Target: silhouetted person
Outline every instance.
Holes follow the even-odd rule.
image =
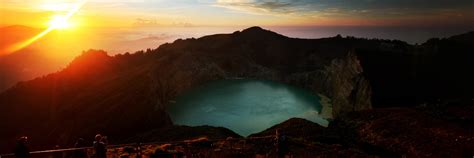
[[[106,147],[107,139],[106,137],[99,134],[98,133],[95,137],[95,141],[94,141],[93,145],[95,152],[95,157],[98,158],[106,158],[107,151]]]
[[[101,140],[100,141],[106,145],[108,144],[108,141],[107,136],[102,136]]]
[[[276,153],[278,158],[284,158],[287,153],[287,146],[286,137],[282,134],[280,130],[277,129],[275,135],[275,141]]]
[[[77,158],[87,158],[87,154],[86,149],[79,149],[81,150],[76,150],[74,153],[74,157]],[[84,139],[83,138],[79,138],[76,142],[74,146],[76,148],[82,148],[87,147],[87,144],[86,144]]]
[[[142,156],[142,150],[140,141],[137,145],[137,154],[136,158],[141,158]]]
[[[19,138],[15,148],[14,155],[15,153],[15,158],[30,158],[30,152],[27,146],[28,140],[29,139],[25,136],[23,136]]]

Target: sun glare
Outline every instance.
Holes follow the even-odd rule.
[[[66,3],[46,3],[41,5],[40,4],[40,8],[44,10],[51,11],[66,11],[71,8],[70,4]]]
[[[54,15],[49,23],[50,27],[52,27],[54,29],[63,29],[71,27],[71,25],[69,21],[68,22],[68,17],[61,15]]]
[[[70,28],[71,24],[68,20],[88,1],[86,0],[82,0],[81,2],[76,4],[77,5],[69,6],[60,4],[56,5],[51,4],[49,5],[41,6],[45,8],[43,9],[52,10],[62,10],[71,7],[65,15],[60,14],[54,15],[48,23],[49,27],[40,33],[33,37],[29,39],[12,45],[7,48],[6,51],[10,53],[14,52],[26,47],[44,36],[53,30]]]

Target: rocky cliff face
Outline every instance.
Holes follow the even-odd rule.
[[[372,109],[371,100],[371,93],[370,84],[363,74],[363,70],[356,55],[352,53],[349,53],[340,58],[333,59],[330,64],[326,66],[321,70],[305,73],[300,73],[292,75],[285,79],[290,83],[309,88],[318,93],[324,94],[332,100],[333,116],[337,117],[338,115],[352,111],[358,111]]]
[[[315,94],[322,94],[332,99],[333,115],[337,116],[342,113],[371,109],[371,91],[369,83],[363,75],[363,71],[356,56],[351,53],[347,53],[346,55],[336,58],[330,60],[329,65],[325,65],[322,69],[311,69],[307,71],[297,72],[284,72],[275,67],[268,67],[255,62],[250,59],[243,57],[234,58],[227,62],[236,64],[235,67],[225,67],[224,63],[217,61],[214,59],[200,56],[186,57],[186,56],[176,59],[175,62],[180,62],[172,68],[163,68],[167,66],[161,64],[157,65],[155,71],[152,71],[155,81],[153,85],[157,93],[159,103],[158,107],[163,107],[171,100],[184,91],[200,85],[203,83],[215,80],[241,78],[249,78],[263,80],[269,80],[281,82],[312,90]]]
[[[157,49],[157,59],[165,62],[155,62],[155,68],[152,72],[155,79],[157,94],[161,97],[159,102],[160,106],[166,106],[169,101],[184,91],[207,82],[215,80],[239,78],[247,78],[276,81],[312,90],[316,94],[322,94],[332,99],[333,115],[337,116],[341,113],[371,109],[371,91],[369,83],[364,77],[362,68],[356,55],[347,49],[329,51],[323,50],[325,41],[320,43],[316,40],[309,40],[291,39],[260,28],[250,28],[241,32],[236,32],[230,35],[214,35],[197,39],[178,40],[172,44],[164,45]],[[213,44],[206,47],[202,46],[206,44]]]

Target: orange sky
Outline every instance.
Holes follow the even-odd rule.
[[[166,39],[168,32],[184,31],[175,28],[210,27],[223,27],[214,31],[198,29],[190,29],[195,32],[184,34],[180,37],[192,37],[209,33],[221,33],[230,32],[252,26],[409,26],[474,25],[473,1],[469,0],[448,1],[442,0],[359,0],[350,1],[338,0],[329,1],[323,0],[185,0],[34,0],[0,0],[0,27],[15,25],[22,25],[35,28],[39,28],[55,32],[61,41],[68,41],[72,44],[82,43],[83,49],[92,48],[116,48],[113,52],[130,51],[158,45],[157,41],[165,42],[179,37]],[[81,8],[67,19],[67,27],[59,29],[51,29],[58,18],[63,16],[82,3]],[[127,42],[133,42],[138,43],[127,48],[120,47]],[[148,33],[151,26],[156,34]],[[141,39],[153,39],[154,43]]]
[[[349,2],[338,0],[330,2],[319,0],[302,0],[298,1],[280,0],[88,0],[78,13],[71,18],[71,22],[84,27],[129,27],[144,24],[162,26],[208,26],[263,25],[267,26],[272,25],[298,26],[306,25],[403,25],[438,24],[472,22],[473,10],[473,1],[460,0],[456,2],[445,2],[441,0],[430,1],[426,0],[416,0],[412,1],[402,0],[398,2],[393,0],[381,0],[377,1],[367,0],[356,0]],[[63,13],[83,0],[2,0],[0,8],[1,19],[0,24],[4,26],[17,24],[37,27],[46,26],[49,19],[54,15]],[[426,1],[424,7],[415,5]]]

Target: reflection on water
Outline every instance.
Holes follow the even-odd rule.
[[[319,96],[315,95],[308,91],[295,87],[270,81],[250,80],[224,80],[222,81],[216,81],[194,89],[178,97],[175,104],[170,106],[168,110],[172,119],[175,124],[195,126],[200,125],[222,126],[230,129],[244,136],[264,130],[276,124],[284,121],[292,117],[299,117],[307,119],[327,127],[328,121],[320,117],[319,113],[322,109]]]

